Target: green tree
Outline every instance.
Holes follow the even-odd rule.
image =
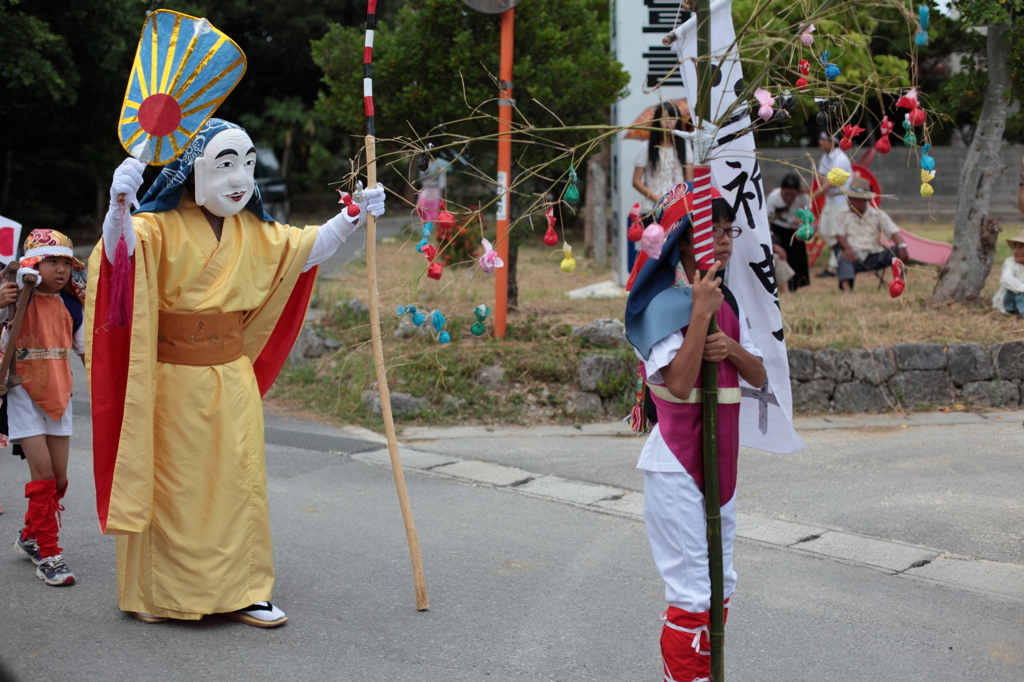
[[[379,23],[375,36],[374,59],[374,94],[377,134],[382,138],[403,136],[413,138],[442,133],[449,140],[494,135],[499,58],[500,16],[475,12],[458,0],[411,0],[399,9],[393,22]],[[515,124],[542,129],[607,123],[607,109],[621,94],[629,77],[609,54],[608,3],[604,0],[581,0],[569,3],[552,0],[530,0],[515,8],[514,94],[516,101]],[[324,38],[314,43],[313,58],[324,71],[324,86],[317,108],[327,122],[356,137],[364,131],[362,76],[363,31],[334,25]],[[513,196],[513,218],[528,194],[541,192],[566,171],[571,160],[562,153],[586,142],[594,131],[568,130],[543,133],[544,145],[527,133],[518,135],[513,147],[513,182],[522,182]],[[459,150],[464,159],[493,179],[496,160],[496,145],[492,139]],[[528,226],[513,229],[509,263],[510,305],[515,305],[515,257],[517,241]],[[554,161],[561,159],[544,174],[549,179],[523,178],[521,171]],[[472,114],[477,105],[488,116]]]
[[[960,19],[965,25],[986,28],[984,53],[977,55],[968,66],[968,77],[980,88],[984,83],[984,96],[965,161],[961,170],[952,253],[947,264],[940,272],[938,281],[931,297],[932,302],[948,301],[976,302],[990,272],[995,253],[999,226],[987,216],[995,182],[1006,168],[999,160],[1011,99],[1019,97],[1020,82],[1015,74],[1021,64],[1020,27],[1017,17],[1024,8],[1024,0],[954,0],[952,4],[960,14]],[[974,70],[984,61],[985,73],[983,77]]]

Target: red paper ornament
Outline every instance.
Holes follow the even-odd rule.
[[[427,272],[427,276],[432,279],[439,280],[442,275],[443,268],[440,263],[432,262],[429,266]]]
[[[927,118],[926,112],[922,109],[916,108],[909,112],[909,119],[912,125],[916,127],[924,124]]]
[[[841,150],[845,151],[849,151],[852,147],[852,139],[843,137],[840,141],[839,146]]]
[[[807,87],[808,83],[807,79],[802,76],[796,80],[796,88],[803,89]]]
[[[641,223],[634,223],[629,229],[627,233],[627,239],[632,242],[637,242],[641,240],[643,232],[643,227]]]
[[[440,212],[436,221],[438,225],[439,231],[443,233],[448,232],[454,228],[455,224],[455,219],[453,215],[446,210],[445,202],[441,201],[439,206]]]
[[[424,255],[428,261],[433,261],[437,251],[433,245],[428,244],[423,246],[421,251]]]
[[[810,71],[810,62],[806,59],[801,59],[799,63],[799,70],[802,75],[805,76],[809,75]]]
[[[904,292],[905,286],[905,282],[901,279],[895,279],[890,283],[889,290],[890,296],[893,298],[897,298]]]
[[[549,226],[544,236],[543,240],[545,245],[550,246],[554,246],[558,244],[558,236],[553,227]]]
[[[887,134],[877,140],[875,144],[875,149],[881,154],[888,154],[891,150],[891,143]]]

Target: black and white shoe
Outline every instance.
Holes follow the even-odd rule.
[[[36,569],[36,576],[48,585],[57,586],[73,585],[76,580],[66,561],[62,555],[56,555],[54,556],[45,558],[40,561]]]
[[[256,603],[248,607],[224,615],[240,622],[257,627],[269,628],[283,625],[288,619],[283,611],[269,602],[265,601]]]
[[[14,544],[14,547],[17,553],[30,559],[34,565],[38,566],[41,560],[39,549],[36,540],[32,538],[23,538],[19,531],[18,538]]]

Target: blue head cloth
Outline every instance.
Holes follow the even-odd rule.
[[[681,235],[690,231],[690,221],[686,216],[678,228],[670,232],[662,246],[661,256],[657,260],[649,259],[638,274],[627,300],[625,316],[626,337],[646,360],[654,344],[688,325],[692,307],[692,289],[674,287],[676,268],[680,260],[679,241]]]
[[[164,167],[141,201],[141,206],[133,213],[150,212],[162,212],[175,209],[180,201],[181,194],[189,177],[192,173],[195,160],[201,156],[206,146],[215,135],[224,130],[235,129],[245,132],[240,126],[215,118],[209,118],[196,136],[177,159]],[[263,221],[274,222],[274,218],[265,211],[258,185],[254,185],[254,193],[245,207]]]

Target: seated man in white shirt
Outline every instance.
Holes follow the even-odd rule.
[[[890,244],[896,236],[899,229],[887,214],[869,203],[878,196],[871,190],[870,183],[865,179],[857,177],[852,179],[849,189],[840,190],[848,198],[848,209],[837,214],[836,223],[837,232],[835,252],[838,258],[838,278],[841,291],[845,294],[852,290],[856,273],[879,269],[891,265],[895,256],[904,262],[908,259],[906,244],[899,243],[895,254]]]

